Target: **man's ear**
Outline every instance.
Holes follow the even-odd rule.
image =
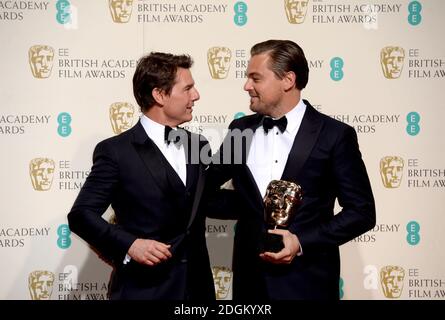
[[[152,91],[152,95],[155,100],[157,104],[162,105],[164,105],[164,100],[166,95],[165,94],[164,90],[163,90],[159,88],[154,88]]]
[[[284,87],[285,92],[294,88],[296,83],[296,75],[293,71],[289,71],[284,75],[283,79]]]

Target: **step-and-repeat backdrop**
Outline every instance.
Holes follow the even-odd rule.
[[[137,122],[140,112],[132,93],[132,76],[138,59],[150,50],[190,54],[196,62],[192,70],[201,97],[195,108],[193,120],[185,125],[189,130],[207,135],[213,148],[217,148],[230,121],[249,113],[248,96],[243,90],[250,47],[255,43],[273,38],[294,40],[305,50],[310,66],[309,84],[302,94],[320,111],[353,126],[357,131],[362,152],[370,177],[377,205],[377,224],[373,229],[341,247],[342,262],[340,292],[341,299],[445,299],[445,257],[443,228],[445,224],[445,147],[443,133],[445,114],[445,44],[443,40],[445,0],[308,0],[304,1],[284,0],[73,0],[27,1],[0,0],[0,41],[2,45],[0,64],[0,147],[1,200],[0,205],[0,299],[105,299],[111,267],[102,261],[88,245],[69,230],[66,215],[90,171],[92,150],[100,140],[125,131]],[[232,299],[231,259],[235,222],[208,219],[206,232],[218,299]],[[104,219],[112,219],[111,209],[104,214]]]

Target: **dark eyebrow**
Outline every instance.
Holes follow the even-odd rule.
[[[248,74],[248,77],[256,77],[254,76],[258,77],[262,77],[260,76],[262,75],[256,72],[252,72]]]

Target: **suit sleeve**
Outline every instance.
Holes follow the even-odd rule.
[[[209,218],[220,219],[229,219],[236,220],[239,216],[239,205],[240,201],[238,193],[233,190],[221,189],[221,186],[231,179],[233,178],[233,165],[234,161],[233,148],[233,137],[230,133],[234,128],[234,121],[229,126],[229,134],[227,134],[217,152],[212,157],[212,161],[206,173],[206,191],[204,194],[205,209],[206,214]]]
[[[322,220],[319,224],[309,228],[299,228],[296,226],[291,226],[290,231],[297,235],[305,252],[315,247],[338,246],[343,244],[351,240],[374,227],[376,220],[375,205],[371,187],[367,172],[359,149],[356,132],[352,127],[347,126],[339,136],[332,151],[332,174],[331,176],[334,180],[335,193],[342,210],[331,218]]]
[[[125,231],[118,225],[108,223],[102,216],[111,203],[119,182],[119,168],[117,162],[117,157],[114,152],[108,141],[103,141],[96,146],[93,156],[93,164],[92,169],[83,186],[71,210],[68,215],[68,220],[70,229],[91,245],[107,260],[111,260],[112,263],[122,263],[124,257],[132,243],[136,240],[135,236]]]

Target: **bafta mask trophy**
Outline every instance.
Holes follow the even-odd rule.
[[[264,199],[264,211],[266,224],[269,226],[269,229],[284,228],[288,227],[302,200],[302,190],[301,186],[293,182],[281,180],[272,180],[268,185]],[[276,234],[264,233],[260,246],[260,252],[279,252],[284,246],[282,236]]]

